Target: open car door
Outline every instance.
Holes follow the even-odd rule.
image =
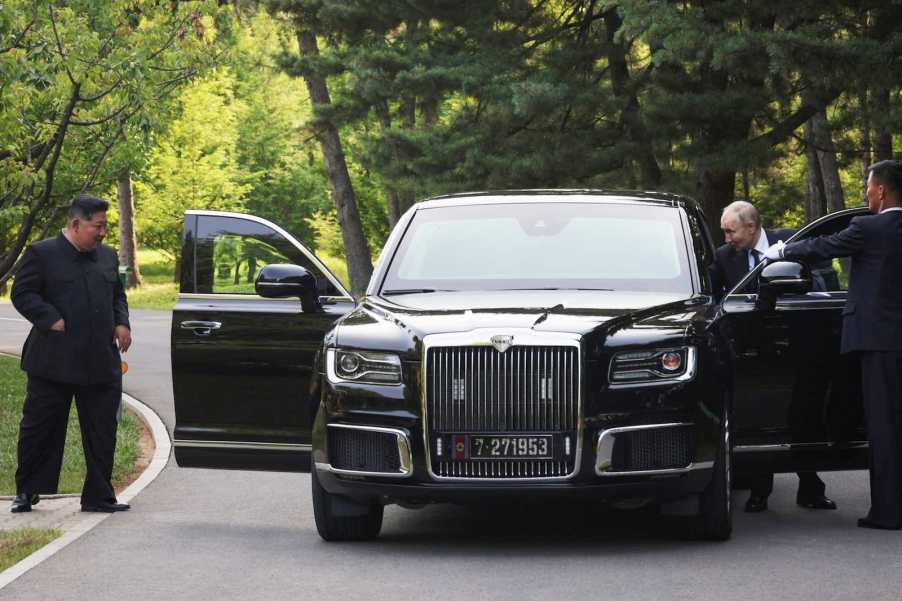
[[[206,211],[187,211],[185,219],[179,298],[173,312],[171,339],[172,370],[176,420],[173,443],[179,466],[287,471],[310,471],[311,429],[317,401],[311,390],[317,383],[315,361],[323,342],[323,337],[337,319],[354,308],[354,300],[341,283],[306,247],[277,225],[252,215]],[[255,292],[255,277],[267,264],[294,264],[302,267],[315,277],[321,311],[304,313],[299,298],[266,299]]]

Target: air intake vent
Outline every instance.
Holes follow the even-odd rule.
[[[690,426],[655,428],[617,433],[613,448],[611,472],[619,472],[674,469],[687,467],[694,460],[694,429]]]
[[[328,432],[329,460],[332,468],[341,470],[376,473],[397,474],[401,472],[401,460],[397,434],[390,432],[384,432],[342,427],[330,427]]]

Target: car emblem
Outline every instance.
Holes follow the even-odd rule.
[[[495,335],[490,338],[491,344],[501,353],[505,352],[513,343],[513,336],[509,335]]]

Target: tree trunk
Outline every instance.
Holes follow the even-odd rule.
[[[834,212],[845,209],[844,195],[837,165],[835,149],[833,144],[831,130],[824,111],[820,111],[809,120],[812,138],[816,151],[820,172],[827,212]],[[808,129],[806,124],[806,133]]]
[[[344,243],[352,294],[359,296],[364,294],[372,272],[371,257],[364,233],[351,180],[348,171],[341,141],[336,126],[328,121],[315,119],[313,125],[314,132],[320,145],[329,176],[330,186]],[[328,107],[331,103],[325,78],[308,70],[303,76],[315,111],[319,107]],[[300,53],[302,57],[314,57],[319,54],[316,37],[311,31],[300,26],[297,33]]]
[[[873,96],[874,114],[882,119],[875,124],[874,139],[874,161],[891,160],[893,155],[892,132],[887,129],[885,120],[889,115],[891,110],[890,103],[890,93],[888,88],[884,86],[876,86],[873,89]]]
[[[861,198],[864,199],[866,195],[868,172],[869,167],[872,161],[871,156],[872,149],[871,136],[871,129],[869,113],[869,104],[867,91],[863,90],[860,96],[862,121],[859,128],[859,134],[861,149],[860,161],[861,183]]]
[[[125,168],[120,173],[117,184],[117,197],[119,217],[119,265],[130,267],[130,272],[127,272],[125,283],[126,288],[131,288],[142,285],[142,281],[136,256],[137,247],[134,223],[134,199],[132,183],[129,169]]]
[[[724,207],[733,202],[735,196],[736,170],[722,170],[700,167],[698,171],[697,182],[697,195],[707,223],[715,242],[723,243],[723,236],[720,226],[720,218]]]
[[[606,11],[603,16],[605,25],[606,49],[611,72],[611,82],[614,93],[623,103],[621,119],[625,132],[625,138],[633,141],[636,147],[634,159],[639,166],[642,188],[647,189],[656,189],[661,183],[662,173],[653,153],[651,138],[639,112],[639,102],[632,85],[626,58],[627,54],[622,42],[616,41],[615,35],[622,25],[622,20],[615,8]]]
[[[827,203],[824,190],[821,166],[816,147],[813,122],[810,120],[805,123],[804,132],[806,159],[806,179],[805,210],[806,222],[811,222],[827,213]]]

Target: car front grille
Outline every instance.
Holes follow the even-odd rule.
[[[439,459],[432,454],[432,472],[440,477],[510,479],[562,477],[573,472],[579,404],[579,349],[575,346],[513,346],[502,352],[490,346],[442,346],[428,349],[426,361],[426,408],[430,439],[447,434],[488,433],[502,434],[549,433],[569,436],[568,455],[553,459]]]
[[[686,467],[694,461],[694,428],[690,426],[643,429],[630,432],[619,433],[615,439],[610,472],[620,472],[675,469]]]
[[[346,428],[330,428],[328,434],[329,461],[332,467],[336,469],[361,472],[396,474],[400,472],[401,462],[397,435],[392,433]]]

